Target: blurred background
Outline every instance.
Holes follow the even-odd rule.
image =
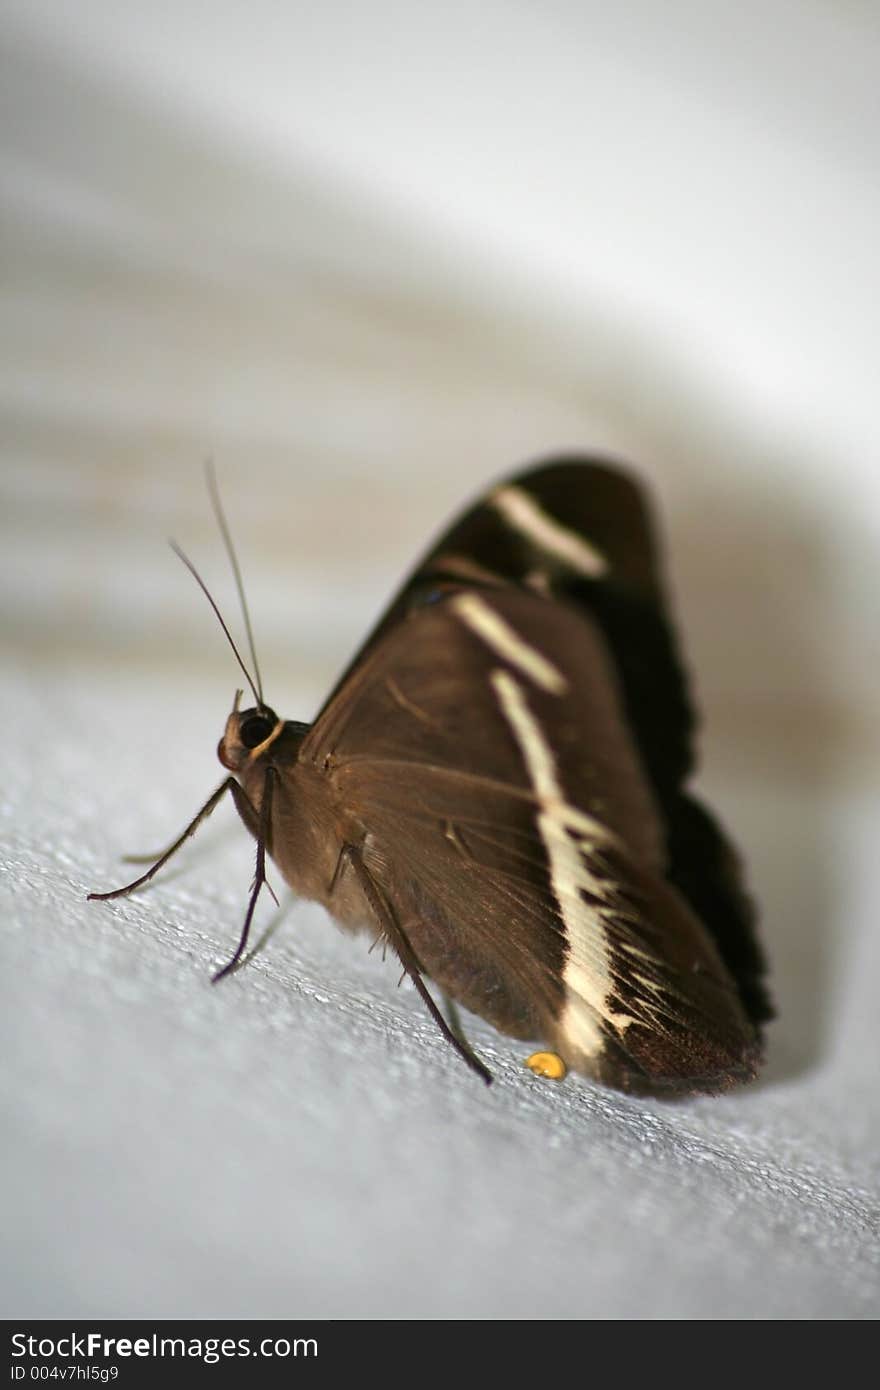
[[[571,3],[199,3],[3,0],[0,6],[0,413],[0,604],[4,669],[4,1087],[13,1224],[7,1315],[525,1316],[535,1283],[561,1286],[559,1316],[861,1316],[877,1310],[876,877],[878,446],[878,12],[831,1]],[[203,598],[164,543],[172,534],[189,552],[236,624],[233,589],[206,495],[202,461],[213,457],[246,575],[268,698],[286,716],[309,719],[409,564],[456,508],[504,472],[559,449],[611,453],[633,463],[653,491],[666,541],[670,584],[705,717],[702,785],[746,852],[780,1003],[765,1081],[740,1096],[675,1108],[630,1102],[575,1081],[556,1091],[520,1074],[517,1049],[477,1023],[472,1036],[500,1073],[490,1100],[438,1045],[408,990],[309,907],[295,906],[248,971],[212,992],[206,978],[236,938],[252,851],[228,815],[154,891],[113,908],[83,904],[84,892],[117,881],[119,853],[167,842],[220,779],[214,754],[237,675]],[[232,1200],[242,1181],[259,1189],[246,1207]]]

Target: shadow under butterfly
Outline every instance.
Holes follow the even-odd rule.
[[[264,701],[255,655],[253,680],[224,628],[254,693],[255,707],[230,713],[217,755],[230,774],[168,851],[136,881],[97,899],[120,897],[147,883],[228,792],[257,843],[256,875],[238,949],[217,980],[241,961],[269,854],[296,894],[321,902],[344,927],[377,933],[394,950],[444,1036],[478,1075],[492,1079],[461,1033],[451,1002],[458,1002],[517,1039],[541,1039],[549,1051],[528,1059],[535,1070],[559,1077],[569,1067],[623,1090],[663,1094],[719,1091],[754,1076],[761,1057],[761,1027],[773,1014],[763,981],[765,966],[736,855],[714,819],[683,787],[693,767],[694,718],[665,604],[648,510],[641,490],[623,470],[601,462],[562,459],[539,465],[497,485],[452,525],[419,564],[332,692],[312,725],[280,719]],[[447,996],[449,1022],[425,985],[428,978]],[[241,592],[237,564],[216,494],[215,504]]]

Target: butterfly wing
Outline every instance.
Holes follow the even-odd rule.
[[[422,558],[328,698],[328,706],[359,662],[408,613],[434,600],[449,588],[465,584],[481,588],[514,585],[575,605],[599,623],[618,669],[628,716],[650,775],[665,787],[680,784],[692,764],[691,743],[693,720],[679,657],[666,613],[655,543],[642,489],[621,468],[596,460],[560,459],[541,464],[498,484],[451,525]]]
[[[738,857],[715,819],[683,786],[693,766],[694,717],[683,667],[667,612],[657,547],[643,490],[624,470],[599,460],[559,459],[543,463],[498,484],[464,514],[431,547],[398,594],[324,707],[329,712],[359,666],[407,617],[464,586],[484,595],[500,588],[516,588],[574,609],[600,637],[629,735],[658,807],[665,853],[665,875],[709,933],[738,988],[745,1011],[756,1024],[773,1016],[764,982],[765,962],[755,932],[753,907],[744,890]]]
[[[361,851],[367,869],[406,933],[424,971],[454,997],[514,1036],[546,1038],[570,1065],[626,1088],[715,1089],[753,1071],[757,1036],[711,935],[665,878],[667,855],[662,809],[628,727],[613,659],[599,624],[576,607],[516,586],[447,586],[432,600],[411,607],[371,649],[307,735],[300,757],[325,769],[351,822],[363,828]]]

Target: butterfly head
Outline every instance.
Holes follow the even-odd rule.
[[[276,737],[285,725],[272,709],[264,705],[255,706],[244,711],[238,710],[242,691],[237,691],[232,711],[228,717],[223,736],[219,742],[217,751],[220,762],[233,773],[240,773],[249,761],[261,755],[265,750],[266,745]]]

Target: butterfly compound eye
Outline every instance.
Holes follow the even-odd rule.
[[[275,721],[270,719],[263,715],[258,714],[243,719],[240,729],[240,735],[241,741],[245,748],[252,749],[256,747],[266,739],[272,731]]]

